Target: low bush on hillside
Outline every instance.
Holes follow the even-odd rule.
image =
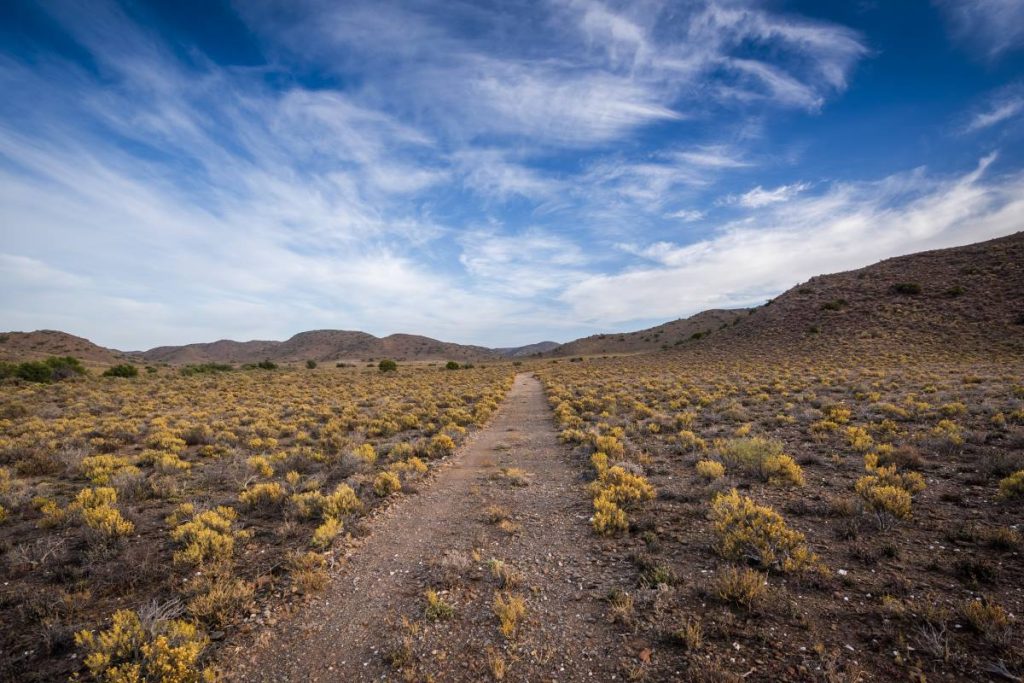
[[[129,364],[119,364],[109,368],[102,373],[102,376],[107,377],[130,378],[136,377],[140,374],[136,366]]]
[[[0,362],[0,379],[7,378],[17,378],[25,381],[39,383],[51,383],[79,375],[86,375],[86,370],[78,359],[68,356],[56,356],[37,361],[28,361],[16,364],[4,362]]]

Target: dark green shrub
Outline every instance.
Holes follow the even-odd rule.
[[[311,360],[307,360],[305,365],[309,369],[314,369],[317,367],[317,363],[315,360],[309,359]]]
[[[267,370],[273,370],[277,369],[277,365],[268,359],[260,362],[256,364],[256,368]]]
[[[917,283],[907,282],[892,284],[891,290],[893,293],[903,295],[919,295],[922,291],[921,285]]]
[[[196,374],[206,374],[231,371],[234,367],[228,364],[213,363],[194,364],[185,366],[180,371],[182,375],[188,376]]]
[[[457,370],[461,367],[459,363],[455,361],[448,361],[445,366],[446,369],[451,370]]]
[[[822,310],[837,311],[846,306],[848,302],[844,299],[841,298],[831,301],[825,303],[821,305]]]
[[[29,361],[18,364],[4,363],[0,365],[0,377],[14,377],[31,382],[48,383],[68,378],[77,375],[85,374],[86,370],[78,360],[69,356],[52,357],[39,361]]]
[[[119,364],[109,368],[102,373],[102,376],[107,377],[113,377],[128,378],[137,377],[139,373],[138,369],[136,366],[129,364]]]
[[[383,373],[396,371],[398,367],[397,363],[393,360],[388,359],[384,359],[379,362],[378,367],[379,371]]]

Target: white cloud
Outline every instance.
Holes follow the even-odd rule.
[[[583,275],[583,267],[588,260],[579,246],[567,239],[538,229],[533,229],[520,234],[500,234],[484,231],[468,232],[462,236],[460,261],[479,289],[517,297],[534,297],[559,290]]]
[[[679,220],[683,222],[695,222],[701,220],[706,215],[704,211],[697,210],[682,209],[666,214],[666,218]]]
[[[971,133],[990,128],[1020,116],[1024,111],[1024,88],[1018,82],[1000,89],[989,97],[982,106],[976,108],[969,121],[964,127],[964,132]]]
[[[954,37],[969,46],[972,50],[989,59],[996,59],[1005,53],[1019,49],[1024,45],[1024,4],[1018,0],[933,0],[943,13]]]
[[[723,226],[715,236],[685,246],[661,242],[634,251],[659,265],[639,265],[618,273],[588,277],[568,288],[562,297],[578,318],[608,323],[685,315],[709,308],[758,304],[810,276],[860,267],[897,254],[971,243],[1012,233],[1024,226],[1024,173],[987,179],[984,174],[994,157],[987,157],[970,173],[947,179],[929,177],[919,171],[894,175],[875,182],[835,184],[823,194],[796,199],[767,209],[739,223]]]
[[[765,189],[760,185],[737,197],[729,198],[729,202],[748,208],[759,208],[778,203],[790,201],[794,197],[810,188],[808,183],[795,183],[777,187],[773,189]]]

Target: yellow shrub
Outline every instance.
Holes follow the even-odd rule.
[[[429,589],[424,593],[427,604],[425,610],[425,614],[428,619],[434,620],[438,620],[450,618],[453,614],[454,610],[452,606],[442,599],[434,589]]]
[[[716,441],[715,446],[720,459],[726,467],[754,475],[772,484],[802,486],[804,482],[801,468],[791,457],[783,453],[783,446],[780,441],[761,437],[750,437]]]
[[[845,431],[848,443],[853,450],[860,452],[868,451],[873,446],[873,440],[866,430],[862,427],[850,426]]]
[[[287,501],[295,510],[299,516],[306,519],[310,519],[317,516],[326,504],[327,498],[318,491],[310,491],[292,494]]]
[[[789,455],[781,454],[767,457],[762,462],[760,468],[761,477],[774,485],[786,485],[803,486],[805,482],[800,466]]]
[[[80,466],[86,477],[94,484],[103,485],[109,483],[112,476],[121,472],[138,473],[138,468],[134,466],[127,457],[106,454],[89,456],[82,459]]]
[[[874,483],[875,477],[865,476],[858,481],[855,487],[856,491],[864,501],[869,509],[875,513],[880,528],[886,529],[892,526],[896,520],[908,519],[911,515],[911,494],[903,488],[891,485],[879,485]]]
[[[251,603],[254,592],[253,584],[244,580],[227,576],[215,576],[206,581],[201,581],[202,584],[187,604],[188,615],[205,623],[217,627],[228,623]]]
[[[134,530],[134,524],[130,521],[123,518],[118,510],[114,506],[117,500],[116,490],[109,487],[84,488],[76,497],[69,509],[78,515],[86,526],[107,538],[117,538],[131,534]]]
[[[1007,500],[1020,498],[1024,498],[1024,470],[1019,470],[1002,479],[999,483],[999,497]]]
[[[764,568],[778,568],[784,571],[797,571],[819,565],[818,559],[807,551],[804,535],[790,529],[779,514],[769,507],[757,505],[752,499],[740,495],[734,488],[727,494],[720,494],[711,503],[711,517],[719,554],[728,559],[754,561]]]
[[[274,470],[268,459],[264,456],[253,456],[247,459],[247,464],[251,469],[264,478],[271,478],[274,474]]]
[[[627,471],[621,466],[617,465],[608,469],[603,477],[591,483],[591,493],[596,497],[603,496],[620,506],[625,506],[636,502],[653,499],[655,495],[654,487],[642,476]]]
[[[60,508],[57,502],[51,499],[43,497],[36,497],[32,499],[32,505],[41,513],[42,517],[36,524],[41,528],[48,528],[58,526],[64,524],[67,520],[68,516],[68,512]]]
[[[310,543],[317,548],[325,548],[329,546],[341,531],[343,527],[342,522],[333,517],[328,517],[315,529]]]
[[[964,442],[960,427],[954,422],[947,419],[942,419],[934,426],[930,432],[930,436],[945,442],[948,445],[953,447],[962,445]]]
[[[526,602],[521,596],[496,594],[493,605],[493,610],[499,621],[499,630],[506,638],[510,638],[514,635],[519,623],[526,613]]]
[[[721,478],[725,473],[725,467],[719,462],[711,460],[702,460],[697,462],[695,467],[698,475],[708,480],[713,480]]]
[[[212,673],[197,666],[199,658],[209,641],[199,633],[194,625],[180,620],[161,620],[147,630],[143,626],[138,614],[130,610],[119,610],[113,616],[113,622],[110,628],[97,634],[90,631],[81,631],[75,634],[75,641],[78,646],[89,650],[84,659],[85,666],[96,680],[112,683],[132,683],[140,681],[167,683],[195,683],[212,678]]]
[[[966,601],[962,606],[961,613],[975,631],[989,637],[996,636],[1009,628],[1010,624],[1009,616],[1003,607],[990,598],[985,598]]]
[[[446,434],[436,434],[431,439],[427,447],[427,454],[432,458],[440,458],[445,457],[454,453],[456,447],[454,442],[451,437]]]
[[[185,544],[175,552],[173,557],[175,564],[198,565],[208,562],[226,561],[231,559],[236,538],[242,537],[242,533],[233,531],[231,527],[237,515],[233,508],[220,506],[215,509],[204,511],[194,515],[190,521],[181,524],[172,529],[171,536],[174,541]]]
[[[339,484],[333,493],[326,497],[323,507],[323,514],[327,517],[335,517],[339,518],[347,514],[358,511],[362,508],[362,503],[352,488],[346,484]]]
[[[592,526],[599,534],[610,535],[628,530],[628,519],[626,513],[609,497],[602,494],[597,496],[593,501],[594,513],[591,519]]]
[[[292,585],[303,594],[310,594],[324,589],[331,579],[326,566],[326,561],[323,556],[315,552],[296,552],[289,555],[287,562]]]
[[[714,594],[722,601],[733,604],[737,604],[749,609],[762,597],[766,590],[766,576],[757,571],[747,568],[740,569],[732,567],[726,567],[716,577],[713,584]]]
[[[692,431],[686,430],[681,430],[677,436],[681,449],[685,451],[703,450],[706,446],[705,440],[697,436]]]
[[[374,464],[377,459],[377,454],[373,446],[367,442],[358,447],[353,451],[353,455],[360,460],[368,464]]]
[[[142,452],[139,456],[139,462],[143,464],[150,464],[158,471],[165,473],[172,473],[189,470],[192,466],[189,462],[182,460],[176,452],[147,449]]]
[[[374,480],[374,490],[377,495],[381,497],[385,497],[401,490],[401,481],[396,473],[388,471],[378,473]]]
[[[623,457],[625,450],[623,445],[615,436],[609,435],[597,436],[594,440],[594,446],[597,451],[606,453],[610,458],[620,459]]]
[[[286,492],[279,482],[264,482],[255,484],[247,488],[240,493],[239,498],[240,502],[250,507],[254,507],[266,505],[274,505],[283,501],[286,496]]]
[[[609,460],[607,454],[599,451],[592,454],[591,458],[591,462],[599,478],[603,478],[607,472],[609,465]]]

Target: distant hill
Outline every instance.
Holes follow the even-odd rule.
[[[577,356],[645,352],[670,348],[689,342],[695,335],[699,338],[729,327],[748,316],[749,309],[712,309],[692,316],[635,332],[598,334],[565,343],[549,351],[546,355],[557,356]]]
[[[547,341],[518,347],[498,348],[492,350],[497,354],[508,358],[521,358],[545,353],[554,349],[560,346],[559,342]]]
[[[858,270],[818,276],[796,286],[757,309],[711,310],[636,332],[599,334],[561,344],[548,341],[524,346],[494,349],[445,342],[422,336],[399,333],[380,338],[361,331],[318,330],[299,333],[285,341],[258,340],[239,342],[231,340],[161,347],[135,353],[103,348],[85,339],[53,330],[0,333],[0,360],[30,360],[55,355],[72,355],[92,365],[110,365],[129,360],[144,363],[251,363],[267,359],[278,362],[327,361],[368,361],[387,357],[400,361],[476,361],[543,356],[580,356],[690,349],[776,353],[781,349],[817,347],[833,353],[852,346],[907,353],[935,350],[1010,351],[1024,354],[1024,236],[1024,232],[986,242],[892,258]]]
[[[748,349],[772,351],[781,348],[818,347],[837,352],[846,347],[871,348],[909,354],[927,351],[1024,352],[1024,231],[1006,237],[960,247],[922,252],[893,258],[856,270],[819,276],[791,288],[719,334],[700,341],[698,345],[733,350]]]
[[[495,358],[499,355],[484,347],[448,343],[427,337],[407,334],[395,334],[380,338],[364,332],[337,330],[317,330],[299,333],[285,341],[256,341],[238,342],[229,340],[174,346],[159,347],[135,354],[144,361],[178,364],[211,362],[228,363],[250,363],[267,359],[278,362],[317,361],[367,361],[371,359],[390,358],[401,361],[420,360],[452,360],[465,361]]]
[[[98,346],[86,339],[55,330],[41,330],[32,332],[12,332],[0,333],[0,360],[11,361],[22,361],[42,359],[51,356],[73,356],[88,364],[103,365],[112,365],[123,361],[127,356],[122,352]]]

